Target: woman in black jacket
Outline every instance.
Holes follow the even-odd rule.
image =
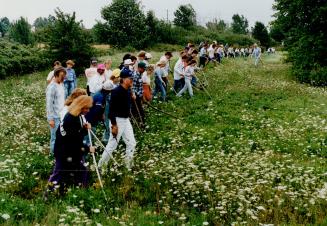
[[[94,152],[94,147],[87,147],[83,145],[83,139],[86,134],[87,136],[88,131],[91,127],[91,125],[85,121],[84,115],[87,113],[92,106],[92,98],[86,95],[82,95],[75,99],[69,107],[67,112],[56,133],[56,141],[54,149],[55,163],[55,168],[50,178],[48,187],[51,191],[59,186],[60,193],[64,193],[64,188],[68,185],[83,186],[83,187],[87,186],[88,178],[88,171],[84,164],[83,154],[87,151]]]

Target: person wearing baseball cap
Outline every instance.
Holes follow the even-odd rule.
[[[124,67],[120,73],[120,84],[117,88],[113,89],[111,93],[110,104],[110,112],[109,114],[111,129],[109,140],[98,164],[99,168],[101,168],[108,163],[110,157],[117,147],[121,137],[122,137],[126,145],[126,149],[125,160],[126,166],[129,170],[133,165],[133,159],[136,143],[134,135],[133,128],[129,119],[131,108],[131,89],[133,85],[133,73],[129,70]]]

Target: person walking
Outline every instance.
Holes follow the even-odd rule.
[[[135,150],[136,143],[132,126],[130,122],[129,118],[131,107],[131,88],[133,84],[133,74],[130,70],[123,69],[120,74],[121,80],[119,86],[113,90],[111,94],[110,105],[110,113],[109,113],[111,128],[111,132],[108,143],[100,159],[98,165],[100,169],[106,164],[107,164],[112,154],[116,149],[121,138],[123,138],[126,145],[125,161],[127,169],[131,169],[133,165],[133,158]]]
[[[259,62],[261,58],[261,49],[255,42],[254,47],[252,53],[252,58],[253,56],[255,60],[254,63],[257,68]]]
[[[75,88],[77,88],[77,80],[75,70],[74,71],[73,67],[75,64],[72,60],[68,60],[66,63],[66,68],[67,74],[64,80],[65,94],[65,99],[72,93]]]
[[[72,185],[86,187],[88,183],[88,171],[84,163],[84,155],[86,149],[93,153],[95,150],[94,146],[87,147],[83,145],[83,137],[88,134],[88,129],[91,129],[91,124],[87,123],[83,116],[87,113],[92,105],[92,98],[86,95],[81,95],[75,99],[68,108],[68,112],[65,116],[63,121],[60,124],[59,128],[56,133],[57,138],[55,144],[54,152],[55,160],[55,164],[53,172],[48,181],[48,189],[46,193],[54,190],[58,185],[60,194],[64,193],[67,186]]]
[[[156,97],[157,93],[160,92],[161,92],[161,100],[164,101],[166,100],[166,88],[165,90],[166,85],[163,79],[164,73],[165,75],[165,71],[164,69],[166,65],[166,61],[164,60],[158,62],[154,73],[155,79],[155,88],[153,93],[153,97]]]
[[[137,70],[133,74],[133,78],[132,97],[132,114],[137,121],[139,122],[141,127],[144,127],[145,119],[144,111],[143,108],[142,104],[143,98],[143,83],[142,76],[146,69],[146,65],[145,62],[140,61],[137,66]]]
[[[177,97],[181,97],[182,94],[188,90],[189,94],[192,99],[193,95],[193,91],[191,82],[195,72],[194,73],[194,68],[195,68],[197,61],[192,59],[188,62],[184,72],[185,78],[185,84],[183,88],[177,95]]]
[[[50,155],[53,155],[54,151],[54,147],[56,138],[56,131],[59,125],[60,121],[60,113],[64,106],[65,100],[65,92],[63,84],[64,79],[66,75],[66,71],[64,67],[59,67],[54,70],[54,78],[52,82],[47,86],[46,93],[46,105],[47,119],[49,124],[50,130]]]

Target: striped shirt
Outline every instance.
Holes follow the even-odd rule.
[[[47,87],[46,92],[46,104],[47,118],[48,120],[59,119],[60,117],[60,113],[64,106],[65,98],[65,93],[63,84],[59,84],[55,82],[51,82]]]

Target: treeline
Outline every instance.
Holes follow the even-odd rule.
[[[288,52],[288,58],[293,64],[293,75],[301,82],[309,83],[318,86],[327,86],[327,53],[326,49],[327,45],[327,22],[326,18],[327,12],[327,0],[321,0],[310,1],[300,0],[275,0],[274,8],[277,12],[275,15],[276,19],[272,24],[272,30],[274,37],[284,42],[284,46]]]
[[[77,73],[81,73],[84,67],[88,66],[89,59],[98,53],[92,48],[92,44],[108,44],[115,48],[136,49],[150,48],[158,44],[163,44],[184,45],[189,42],[197,44],[203,41],[211,41],[215,40],[219,43],[237,46],[248,46],[259,40],[263,37],[262,32],[269,36],[266,27],[261,23],[257,23],[262,25],[259,29],[253,28],[253,36],[249,30],[247,19],[243,16],[236,14],[232,17],[233,21],[230,25],[222,20],[215,20],[207,23],[205,27],[198,25],[196,21],[196,13],[191,4],[179,6],[174,13],[174,18],[173,22],[158,19],[155,15],[153,11],[143,12],[142,7],[136,0],[115,0],[110,4],[103,7],[101,11],[102,18],[104,22],[97,22],[92,29],[85,29],[81,21],[76,20],[75,13],[71,14],[67,14],[58,9],[55,10],[55,15],[50,15],[47,17],[39,17],[31,24],[23,17],[15,21],[10,22],[8,18],[0,18],[0,37],[2,41],[15,42],[16,50],[13,50],[9,47],[4,51],[9,54],[0,53],[0,58],[1,62],[12,61],[14,60],[19,67],[3,66],[1,66],[1,78],[15,74],[19,74],[28,73],[32,70],[39,70],[50,65],[48,64],[39,64],[38,59],[47,59],[46,63],[57,60],[64,62],[69,59],[74,60]],[[24,59],[18,57],[29,51],[30,58],[35,57],[35,62],[33,66],[25,66]],[[268,47],[271,41],[264,41],[261,43]],[[34,47],[39,47],[39,51]],[[17,51],[22,51],[22,53],[17,53]],[[17,57],[12,58],[13,54]]]

